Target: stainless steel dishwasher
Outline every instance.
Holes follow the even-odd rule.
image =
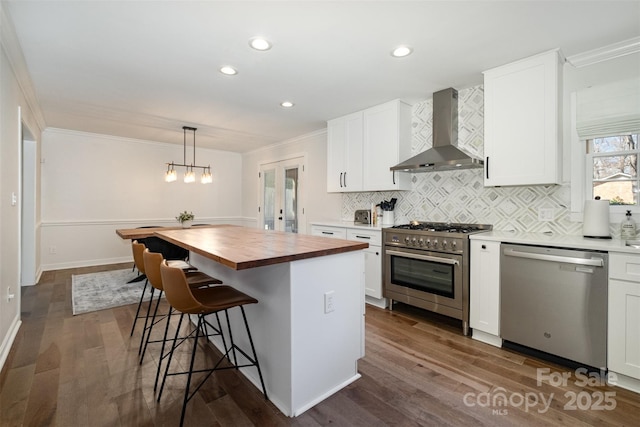
[[[501,301],[500,335],[505,340],[588,366],[598,368],[606,368],[607,304],[607,274],[608,253],[601,252],[508,244],[502,244],[500,261]]]

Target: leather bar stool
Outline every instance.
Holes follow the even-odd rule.
[[[148,280],[146,276],[143,254],[146,247],[143,243],[140,243],[136,240],[132,240],[132,250],[135,266],[138,270],[140,274],[145,280],[144,287],[137,308],[135,317],[131,329],[130,336],[133,336],[137,320],[144,317],[146,318],[149,316],[141,316],[140,311],[148,286]],[[169,265],[188,271],[196,271],[197,269],[186,262],[181,260],[174,260],[169,261]],[[151,291],[151,299],[153,299],[154,289],[152,286]]]
[[[176,345],[176,339],[172,346],[157,400],[159,403],[167,376],[187,374],[187,382],[185,389],[180,425],[183,426],[187,403],[215,370],[228,369],[237,369],[252,366],[256,366],[265,399],[267,398],[267,393],[245,312],[244,305],[257,303],[257,300],[241,292],[230,286],[222,285],[205,288],[194,289],[189,286],[184,272],[163,262],[160,267],[165,294],[167,300],[175,310],[188,315],[196,315],[198,319],[191,356],[189,370],[185,372],[169,372],[172,358]],[[228,329],[230,346],[227,348],[225,343],[225,352],[213,367],[209,369],[200,369],[194,372],[206,374],[199,384],[190,393],[195,358],[200,331],[206,321],[205,316],[221,312],[225,312]],[[228,314],[228,310],[239,306],[242,314],[252,353],[251,356],[234,343]],[[236,351],[242,354],[248,362],[239,366]],[[233,354],[233,363],[229,365],[221,365],[225,359],[230,360],[229,354]]]
[[[158,310],[164,290],[160,269],[161,264],[165,261],[162,254],[149,251],[149,249],[145,249],[143,256],[145,267],[145,271],[149,282],[158,293],[156,300],[155,307],[152,317],[149,320],[149,312],[154,300],[151,300],[147,311],[147,317],[140,343],[139,355],[141,365],[143,362],[147,347],[150,342],[162,342],[162,346],[160,354],[154,387],[154,392],[156,389],[162,362],[167,355],[163,353],[168,332],[171,316],[173,314],[173,307],[169,306],[169,312],[158,317]],[[189,287],[194,288],[198,288],[222,284],[222,281],[199,271],[185,271],[185,275]],[[167,322],[162,340],[150,340],[151,333],[155,324],[166,318]],[[217,333],[213,335],[221,335],[221,326],[218,318],[218,328],[213,328]],[[168,260],[167,264],[172,264]]]

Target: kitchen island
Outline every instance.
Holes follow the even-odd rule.
[[[246,310],[269,398],[285,414],[294,418],[360,377],[356,363],[364,354],[364,250],[369,246],[365,243],[241,227],[218,227],[157,231],[155,235],[189,250],[191,263],[201,270],[258,299],[259,304],[248,306]],[[235,341],[245,348],[249,345],[239,312],[230,311]],[[260,389],[256,368],[243,368],[242,373]],[[222,343],[213,339],[214,344],[221,350]]]

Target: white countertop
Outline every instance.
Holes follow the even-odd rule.
[[[640,249],[635,248],[625,245],[625,240],[617,239],[602,239],[586,238],[581,236],[539,233],[529,233],[513,231],[495,231],[485,232],[470,235],[470,239],[477,240],[497,241],[507,243],[538,245],[578,249],[597,250],[601,251],[640,254]]]

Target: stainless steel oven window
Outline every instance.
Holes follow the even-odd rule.
[[[455,298],[454,274],[454,265],[402,257],[400,256],[391,256],[391,283],[402,286],[439,295],[450,298]]]

